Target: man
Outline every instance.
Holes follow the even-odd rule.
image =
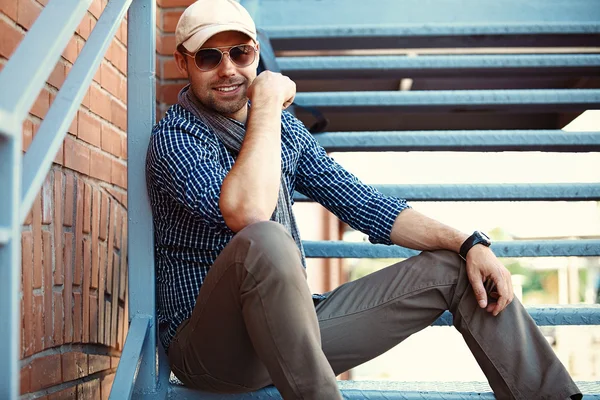
[[[387,197],[361,182],[328,157],[300,122],[284,110],[295,98],[295,84],[284,75],[267,71],[256,75],[260,49],[253,20],[239,4],[231,0],[200,0],[185,10],[177,26],[175,61],[190,83],[179,93],[179,100],[153,130],[147,161],[147,178],[155,225],[160,339],[167,350],[171,369],[189,387],[223,393],[248,392],[274,383],[285,399],[341,399],[335,376],[378,355],[432,323],[445,309],[453,312],[455,327],[461,332],[499,399],[554,399],[581,398],[578,389],[522,305],[513,296],[510,274],[491,252],[487,237],[477,232],[469,236],[418,213],[403,200]],[[311,296],[306,280],[302,246],[291,208],[291,196],[295,189],[307,195],[368,236],[372,242],[399,245],[423,251],[420,255],[344,285],[325,295]]]

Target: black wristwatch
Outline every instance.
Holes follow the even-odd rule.
[[[475,231],[472,235],[468,237],[460,247],[459,255],[465,260],[468,252],[472,247],[478,244],[482,244],[489,247],[492,243],[489,237],[484,233],[479,231]]]

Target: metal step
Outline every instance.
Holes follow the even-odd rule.
[[[485,151],[489,152],[508,151],[540,151],[563,152],[589,152],[600,151],[600,132],[568,132],[560,130],[492,130],[488,131],[380,131],[358,132],[330,132],[314,135],[319,142],[328,152],[397,151]]]
[[[582,239],[580,240],[531,240],[501,241],[492,243],[492,249],[498,257],[551,257],[574,256],[589,257],[600,256],[600,240]],[[407,258],[419,254],[419,251],[396,246],[388,246],[380,244],[362,243],[339,241],[303,241],[306,257],[315,258]]]
[[[600,107],[600,89],[539,89],[537,90],[463,90],[441,91],[389,91],[367,92],[332,92],[298,93],[295,99],[296,103],[305,106],[318,107],[322,110],[341,108],[347,111],[359,112],[372,108],[382,108],[407,111],[439,111],[460,112],[469,110],[476,111],[502,111],[511,110],[518,107],[520,113],[535,110],[547,112],[552,110],[569,111],[583,111]]]
[[[300,79],[365,79],[437,77],[455,77],[460,78],[477,76],[502,77],[524,76],[531,78],[542,76],[600,76],[600,55],[594,54],[505,54],[501,55],[454,55],[384,56],[332,56],[310,57],[278,57],[277,61],[282,72],[295,80]]]
[[[594,183],[560,183],[558,184],[438,184],[414,185],[372,185],[378,190],[384,194],[413,201],[567,201],[600,200],[600,184]],[[294,195],[294,201],[312,201],[296,191]]]
[[[477,399],[496,399],[487,382],[408,382],[386,381],[338,381],[344,400],[416,400],[433,399],[442,400]],[[225,395],[197,391],[186,388],[172,375],[168,398],[182,400],[192,399],[205,400],[257,400],[265,399],[273,400],[282,398],[275,387],[271,386],[252,393]],[[584,399],[600,399],[600,382],[577,382],[578,387],[584,394]]]

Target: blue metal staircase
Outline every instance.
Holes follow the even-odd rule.
[[[298,105],[316,107],[330,120],[329,132],[316,135],[327,151],[436,151],[485,152],[508,151],[596,152],[600,151],[600,132],[562,132],[561,125],[583,111],[600,107],[600,41],[600,9],[596,0],[502,0],[491,3],[474,0],[439,1],[431,0],[241,0],[271,43],[261,43],[263,61],[271,70],[275,66],[298,82]],[[147,143],[155,117],[155,0],[110,0],[27,154],[21,167],[20,125],[91,0],[52,0],[0,75],[0,185],[9,195],[0,196],[0,321],[0,353],[7,355],[0,359],[0,399],[18,398],[18,338],[20,226],[46,174],[78,106],[125,11],[129,9],[128,30],[128,149],[129,287],[130,327],[110,399],[255,399],[280,398],[274,387],[243,395],[216,395],[189,390],[171,379],[165,356],[156,339],[156,328],[152,220],[143,177]],[[414,201],[567,201],[600,200],[600,184],[531,184],[490,185],[384,185],[380,190]],[[495,398],[486,384],[477,383],[339,382],[345,399],[436,399]],[[494,243],[493,250],[501,257],[546,256],[600,256],[600,240],[520,241]],[[406,257],[416,253],[404,248],[334,242],[307,242],[305,249],[308,257]],[[538,325],[600,325],[600,306],[581,306],[529,308]],[[600,382],[581,383],[586,399],[600,399]],[[398,91],[400,78],[414,79],[411,90]],[[30,72],[26,54],[37,53],[39,63]],[[451,317],[445,313],[435,324],[448,325]],[[298,108],[297,116],[310,121],[310,115]],[[471,49],[472,54],[457,54],[456,48]],[[308,201],[297,193],[297,201]]]

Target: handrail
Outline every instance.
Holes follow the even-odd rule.
[[[39,16],[17,49],[8,61],[0,75],[0,127],[8,126],[16,135],[15,129],[21,130],[21,125],[55,66],[75,30],[85,14],[92,0],[65,0],[61,1],[50,1]],[[35,62],[32,62],[31,54],[35,54]]]
[[[565,257],[569,256],[592,257],[600,256],[600,240],[578,239],[580,240],[553,240],[539,241],[527,240],[494,242],[491,247],[495,254],[499,257]],[[306,257],[323,258],[407,258],[418,254],[418,251],[397,246],[388,246],[379,244],[361,243],[338,241],[303,241]]]
[[[594,183],[565,183],[543,184],[514,184],[458,184],[380,185],[372,185],[377,189],[385,194],[413,201],[529,201],[600,200],[600,184]],[[311,201],[307,197],[299,193],[295,193],[294,200],[299,201]]]
[[[132,0],[111,0],[106,6],[83,48],[56,97],[23,159],[23,171],[21,201],[21,221],[24,221],[42,185],[55,156],[63,142],[68,129],[99,66]]]

